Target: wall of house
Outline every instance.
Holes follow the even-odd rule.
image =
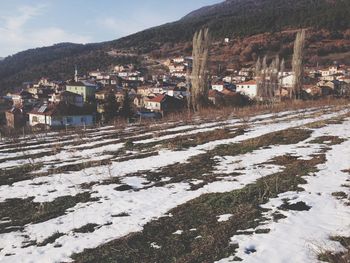
[[[93,123],[93,117],[92,115],[70,116],[62,116],[64,117],[56,116],[48,116],[32,114],[29,114],[29,122],[30,126],[34,126],[38,124],[45,124],[52,127],[56,127],[68,125],[69,126],[80,126],[87,125],[92,125]]]
[[[283,87],[292,87],[293,85],[294,79],[294,75],[289,75],[291,76],[286,76],[282,78],[281,83]]]
[[[236,91],[251,98],[252,99],[256,97],[257,95],[257,85],[237,85],[237,87]]]
[[[39,124],[43,124],[50,125],[51,123],[51,117],[49,116],[33,114],[29,114],[29,124],[30,126],[34,126]]]
[[[93,124],[93,116],[91,115],[81,115],[79,116],[63,116],[65,117],[53,116],[51,119],[51,126],[56,126],[54,127],[61,126],[66,126],[64,125],[73,126],[78,126],[91,125]]]
[[[212,89],[214,90],[218,90],[216,91],[222,92],[224,90],[224,86],[222,85],[212,85]]]
[[[6,125],[12,128],[15,128],[15,115],[13,113],[7,112],[6,113]]]
[[[151,110],[156,111],[160,111],[161,109],[161,103],[156,102],[152,102],[146,101],[145,104],[145,108]]]
[[[90,99],[95,97],[95,94],[96,90],[94,86],[66,86],[66,90],[73,93],[78,94],[83,96],[84,100],[84,102],[86,102]]]

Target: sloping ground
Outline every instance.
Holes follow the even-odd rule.
[[[349,175],[350,163],[350,110],[348,106],[342,106],[283,112],[252,117],[248,120],[232,118],[223,121],[189,124],[173,123],[151,126],[145,131],[143,127],[131,126],[121,131],[110,127],[84,131],[79,134],[65,134],[51,133],[35,137],[0,143],[0,262],[67,262],[73,259],[78,262],[227,262],[237,259],[246,262],[317,262],[317,258],[325,251],[345,251],[343,238],[350,237]]]

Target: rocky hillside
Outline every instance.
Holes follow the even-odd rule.
[[[66,78],[71,76],[75,63],[83,71],[106,67],[112,64],[128,61],[135,59],[125,56],[111,56],[108,52],[113,49],[140,54],[150,54],[157,57],[162,57],[169,54],[190,53],[191,49],[190,41],[194,32],[204,26],[208,26],[217,42],[213,49],[215,53],[214,60],[224,56],[230,55],[230,63],[248,63],[263,53],[279,53],[284,56],[289,54],[294,36],[293,30],[302,27],[310,28],[312,34],[309,38],[309,46],[313,60],[328,61],[334,59],[342,59],[348,57],[350,32],[346,30],[350,27],[350,2],[342,0],[297,0],[293,1],[285,0],[228,0],[218,4],[201,8],[189,14],[178,21],[149,29],[114,41],[95,44],[81,45],[66,43],[43,48],[28,50],[9,57],[0,62],[0,92],[7,90],[27,80],[33,80],[42,76],[54,78]],[[229,46],[221,49],[223,37],[229,37],[233,40]],[[247,42],[247,38],[255,38],[255,43]],[[265,41],[269,36],[273,36],[273,41]],[[321,42],[321,49],[316,51]],[[247,47],[246,43],[251,43]]]

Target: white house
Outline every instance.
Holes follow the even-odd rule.
[[[252,75],[253,73],[252,69],[250,68],[243,68],[239,71],[238,75],[248,77]]]
[[[231,76],[225,76],[223,79],[223,81],[229,83],[233,82],[233,77]]]
[[[294,77],[294,76],[292,73],[291,75],[287,75],[280,78],[281,83],[282,87],[293,87]]]
[[[220,82],[213,83],[211,86],[212,90],[215,90],[221,92],[223,91],[225,87],[225,83],[222,81],[218,81]]]
[[[172,97],[181,98],[188,96],[188,93],[186,87],[164,87],[163,90],[163,94],[165,94]]]
[[[44,105],[29,112],[29,122],[30,126],[35,126],[40,124],[52,127],[77,126],[92,125],[94,121],[94,117],[90,110],[86,108],[64,103],[58,103],[60,104]]]
[[[185,62],[185,58],[183,57],[176,57],[178,58],[174,58],[173,61],[175,63],[184,63]]]
[[[247,96],[252,99],[256,97],[257,95],[257,83],[255,80],[251,80],[251,81],[244,82],[236,85],[236,92],[240,93]]]

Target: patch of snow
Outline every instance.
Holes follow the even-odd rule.
[[[218,222],[225,222],[230,220],[230,218],[234,215],[230,214],[225,214],[223,215],[217,216],[218,218]]]

